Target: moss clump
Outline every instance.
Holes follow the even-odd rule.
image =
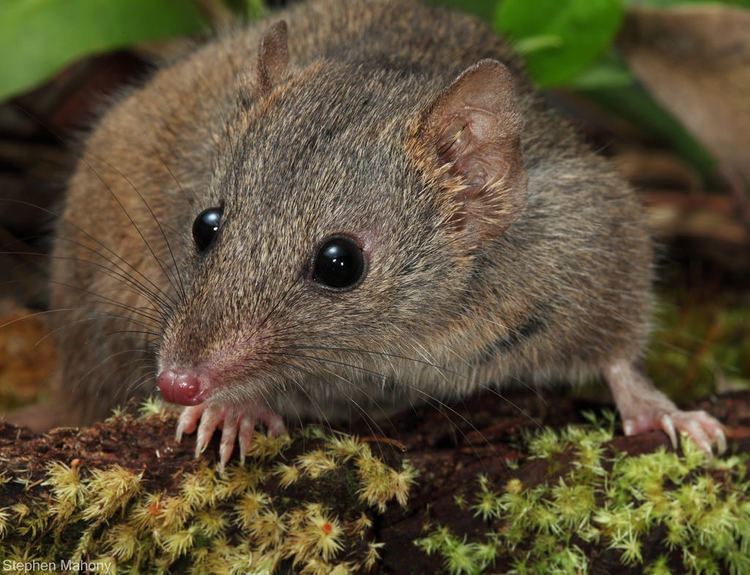
[[[371,570],[378,561],[380,544],[372,540],[371,513],[373,509],[384,510],[392,501],[405,506],[416,473],[408,463],[394,458],[388,463],[367,444],[354,437],[330,433],[311,426],[293,438],[255,437],[246,466],[232,465],[223,473],[203,462],[192,471],[178,475],[169,490],[151,491],[141,474],[115,464],[105,469],[88,469],[78,460],[48,462],[44,478],[36,479],[17,471],[2,476],[2,482],[19,488],[19,502],[0,509],[0,557],[13,561],[84,562],[97,564],[118,573],[263,574],[290,568],[295,573],[343,574]],[[161,417],[158,406],[145,404],[142,417]]]
[[[712,295],[699,298],[689,292],[674,291],[660,296],[656,321],[658,328],[652,338],[647,361],[647,371],[658,387],[671,396],[679,397],[686,401],[720,391],[750,388],[750,299],[745,295]]]
[[[499,485],[479,475],[477,492],[468,500],[470,512],[484,520],[487,528],[485,536],[472,541],[439,525],[427,526],[428,535],[415,542],[426,554],[442,556],[446,572],[456,575],[479,574],[491,569],[502,556],[512,574],[549,573],[587,573],[590,566],[588,552],[594,548],[611,552],[620,564],[645,573],[750,573],[750,485],[745,476],[749,458],[736,456],[709,460],[689,441],[682,441],[684,452],[680,454],[661,449],[649,454],[632,456],[612,450],[607,444],[613,437],[613,422],[611,418],[605,426],[569,426],[561,431],[545,430],[526,439],[532,457],[547,459],[549,471],[547,480],[535,485],[525,485],[518,477]],[[661,550],[662,555],[644,565],[645,545]],[[564,453],[572,456],[561,470],[556,458]]]

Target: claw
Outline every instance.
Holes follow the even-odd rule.
[[[220,455],[220,471],[224,470],[232,454],[238,433],[239,423],[239,416],[235,413],[231,411],[224,416],[224,424],[222,429],[219,453]]]
[[[635,425],[633,421],[631,420],[624,420],[623,423],[623,430],[626,436],[631,436],[635,434]]]
[[[663,430],[668,436],[673,447],[677,447],[679,433],[684,433],[710,456],[715,444],[719,453],[726,449],[726,440],[721,423],[704,411],[680,411],[669,398],[659,391],[628,360],[618,360],[605,367],[604,374],[609,385],[622,418],[624,432],[628,435],[654,430]]]
[[[696,419],[690,419],[685,426],[685,430],[689,438],[693,440],[710,458],[713,455],[712,450],[712,445],[710,440],[704,429]]]
[[[262,415],[262,420],[266,427],[269,434],[274,438],[287,433],[286,428],[281,417],[271,412],[267,412]]]
[[[208,439],[206,439],[205,434],[203,435],[199,434],[197,438],[194,455],[195,459],[199,459],[200,457],[207,447],[208,443]]]
[[[177,443],[181,442],[183,434],[190,434],[194,432],[201,417],[203,409],[199,406],[185,408],[180,415],[175,436]]]
[[[672,419],[668,414],[664,414],[661,419],[661,427],[669,437],[671,444],[673,449],[677,449],[678,445],[678,439],[676,430]]]
[[[649,417],[645,416],[623,420],[623,428],[626,435],[631,435],[651,430],[660,429],[664,431],[669,438],[673,448],[677,449],[679,432],[683,433],[710,457],[714,454],[714,445],[718,454],[723,453],[727,447],[726,437],[721,424],[709,414],[703,411],[697,411],[685,412],[678,410]]]
[[[251,419],[247,417],[243,417],[240,422],[239,440],[240,452],[240,461],[243,466],[245,462],[247,453],[251,443],[255,425],[255,422]]]
[[[226,408],[210,406],[203,411],[197,435],[195,457],[198,458],[206,449],[214,432],[219,426],[223,420],[226,414]]]
[[[221,429],[221,437],[219,451],[219,466],[223,472],[234,451],[235,442],[239,441],[240,461],[244,463],[251,444],[256,422],[266,425],[269,435],[276,436],[287,433],[282,418],[266,408],[261,408],[254,406],[242,408],[200,404],[202,405],[187,407],[182,411],[178,421],[175,437],[179,443],[183,435],[192,433],[197,429],[197,434],[195,450],[195,457],[199,458],[208,446],[215,431]]]
[[[678,428],[687,433],[689,437],[697,443],[709,456],[713,456],[713,446],[715,445],[718,453],[723,453],[726,449],[726,438],[724,434],[723,427],[720,422],[704,411],[694,411],[690,412],[676,412],[675,417],[679,417]]]
[[[727,449],[727,443],[726,436],[722,428],[716,430],[714,434],[714,438],[717,445],[718,453],[721,454],[725,453]]]

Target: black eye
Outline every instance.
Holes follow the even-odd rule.
[[[197,217],[194,222],[192,232],[195,243],[199,251],[204,251],[211,245],[219,229],[221,219],[223,212],[222,208],[214,207],[202,211]]]
[[[330,288],[341,290],[353,287],[361,280],[365,271],[365,259],[361,249],[353,240],[345,237],[333,237],[325,242],[320,248],[314,259],[312,278],[315,282]]]

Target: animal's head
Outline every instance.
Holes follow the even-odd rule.
[[[240,97],[226,146],[198,209],[184,225],[183,241],[190,244],[192,275],[185,294],[169,318],[160,349],[160,387],[167,400],[192,405],[206,400],[243,401],[290,387],[311,377],[330,381],[332,387],[386,370],[396,359],[430,353],[430,343],[471,301],[471,277],[475,258],[482,245],[500,236],[524,209],[527,184],[520,151],[521,123],[509,70],[497,61],[482,60],[445,85],[430,71],[369,62],[319,60],[302,69],[289,69],[286,24],[278,23],[262,39],[255,75],[246,88],[249,97]]]

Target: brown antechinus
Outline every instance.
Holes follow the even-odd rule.
[[[71,180],[55,240],[51,288],[59,326],[59,385],[81,423],[103,416],[128,397],[152,390],[155,380],[165,400],[185,406],[176,435],[197,431],[197,454],[204,450],[214,430],[222,429],[220,460],[226,464],[238,439],[243,458],[257,423],[276,434],[284,430],[283,418],[343,419],[353,414],[374,417],[417,402],[449,402],[488,387],[604,377],[611,388],[627,434],[662,428],[674,441],[681,430],[709,452],[726,444],[720,423],[704,412],[682,412],[635,368],[650,332],[652,249],[637,198],[609,164],[583,144],[568,123],[550,111],[531,86],[509,46],[475,18],[405,0],[311,0],[220,37],[158,70],[148,82],[124,95],[97,123]]]

